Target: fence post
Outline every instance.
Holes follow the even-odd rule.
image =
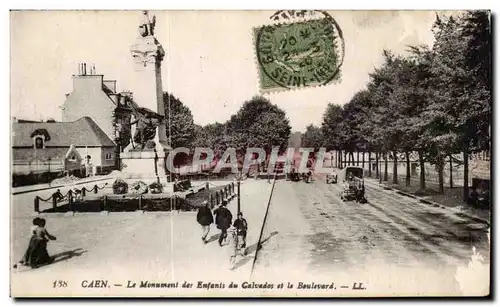
[[[85,197],[86,193],[86,189],[84,186],[81,191],[82,198]]]
[[[94,194],[97,194],[98,190],[97,184],[95,185],[94,186],[93,191],[94,189]]]
[[[141,210],[142,208],[142,194],[139,195],[138,204],[138,210]]]
[[[56,209],[57,207],[57,198],[52,195],[53,207],[53,209]]]
[[[206,182],[205,187],[208,192],[209,189],[209,182]]]
[[[38,196],[35,196],[34,203],[34,211],[38,213],[39,213],[39,204],[40,200]]]

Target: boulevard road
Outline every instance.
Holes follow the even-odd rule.
[[[437,295],[459,294],[461,286],[456,277],[463,268],[469,268],[474,249],[482,258],[482,270],[489,270],[489,243],[487,223],[456,215],[448,209],[421,203],[417,200],[382,188],[375,180],[365,179],[367,203],[361,204],[351,201],[345,202],[340,199],[341,184],[326,184],[323,178],[317,177],[312,183],[284,181],[277,181],[264,230],[265,234],[279,233],[264,244],[258,256],[257,267],[260,276],[272,276],[272,272],[284,272],[297,280],[344,280],[346,284],[371,281],[372,290],[379,288],[386,292],[373,291],[379,295],[392,293],[386,287],[398,286],[397,292],[414,293],[420,291]],[[488,284],[487,280],[479,278],[478,283]],[[468,276],[469,281],[474,279]]]

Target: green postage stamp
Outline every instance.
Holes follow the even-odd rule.
[[[290,23],[282,23],[262,26],[254,29],[255,43],[255,50],[257,58],[260,83],[260,91],[265,92],[275,92],[290,89],[306,88],[326,85],[340,80],[344,51],[344,43],[340,27],[330,15],[323,13],[324,18],[298,21]]]

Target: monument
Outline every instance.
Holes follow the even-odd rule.
[[[139,34],[135,42],[130,48],[131,53],[134,60],[134,82],[132,90],[133,96],[131,106],[134,119],[132,123],[132,143],[121,153],[122,171],[127,178],[140,179],[146,181],[154,181],[161,182],[160,177],[166,179],[166,157],[171,149],[167,138],[166,129],[165,106],[164,108],[161,69],[161,64],[165,55],[165,51],[154,35],[155,31],[156,16],[150,17],[148,11],[142,11],[143,19],[138,28]]]

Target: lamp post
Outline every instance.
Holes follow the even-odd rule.
[[[240,171],[237,175],[236,177],[237,181],[237,213],[239,214],[241,211],[241,199],[240,194],[241,196],[240,189],[240,185],[242,177],[242,172]]]

